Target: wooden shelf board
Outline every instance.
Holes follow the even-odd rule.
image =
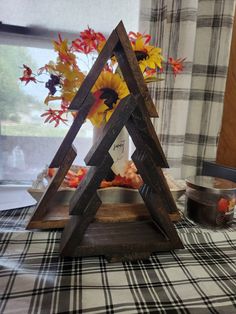
[[[123,222],[138,221],[146,219],[150,217],[150,215],[146,208],[144,204],[138,203],[134,204],[126,203],[121,203],[119,204],[102,204],[97,213],[95,217],[95,221],[106,223],[119,222]],[[60,205],[58,204],[54,204],[46,211],[45,215],[39,218],[30,221],[26,229],[51,229],[64,228],[69,220],[69,204],[64,204]],[[175,222],[181,220],[181,216],[180,212],[175,212],[177,213],[169,214],[171,221]]]
[[[108,260],[112,259],[117,261],[126,260],[132,260],[132,255],[135,260],[140,256],[143,258],[148,258],[152,252],[168,251],[172,249],[177,249],[171,243],[162,233],[158,227],[150,220],[143,220],[145,221],[125,222],[121,223],[121,222],[109,224],[98,222],[94,222],[89,225],[80,244],[71,251],[62,251],[62,256],[82,257],[83,256],[97,256],[101,255],[105,256]]]

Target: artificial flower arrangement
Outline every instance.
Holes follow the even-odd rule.
[[[86,55],[93,54],[98,55],[102,49],[106,42],[105,36],[101,33],[89,28],[80,33],[79,37],[69,43],[67,39],[62,39],[60,35],[58,40],[53,42],[54,49],[57,54],[57,61],[50,61],[38,70],[36,74],[27,65],[23,65],[23,76],[19,79],[26,84],[30,82],[39,83],[43,83],[38,78],[43,74],[47,74],[50,78],[45,83],[48,93],[44,101],[45,105],[49,108],[41,116],[45,119],[44,123],[54,123],[55,128],[61,123],[68,123],[68,113],[74,115],[78,113],[68,111],[71,102],[81,85],[87,74],[80,70],[79,64],[79,57],[81,53]],[[95,99],[94,103],[87,117],[95,127],[99,127],[108,121],[121,99],[130,93],[117,64],[116,58],[113,56],[108,62],[99,76],[91,91]],[[131,32],[128,34],[131,45],[146,83],[162,80],[161,79],[164,67],[170,67],[175,76],[183,70],[183,66],[184,58],[176,59],[170,57],[165,61],[160,48],[150,45],[151,35]],[[115,185],[119,185],[130,186],[136,188],[140,183],[140,179],[133,165],[129,164],[124,178],[120,177],[115,177]],[[76,187],[85,175],[86,171],[81,168],[77,173],[70,171],[67,175],[68,185]],[[56,108],[50,106],[54,103],[56,104]],[[127,174],[131,174],[131,177]]]

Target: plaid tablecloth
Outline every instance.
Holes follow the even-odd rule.
[[[0,279],[0,290],[1,296],[0,313],[102,313],[202,313],[220,313],[231,314],[236,313],[236,220],[231,229],[216,231],[201,229],[186,219],[176,225],[179,234],[184,244],[184,249],[170,252],[153,254],[149,260],[136,262],[108,263],[103,257],[63,259],[59,257],[58,251],[61,231],[57,230],[46,232],[25,232],[24,227],[33,208],[24,208],[4,212],[0,212],[0,248],[0,264],[1,268]]]

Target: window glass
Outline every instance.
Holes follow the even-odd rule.
[[[45,49],[22,47],[6,45],[0,46],[0,148],[0,184],[8,181],[17,182],[30,182],[36,178],[38,173],[42,171],[51,161],[70,126],[72,120],[71,118],[67,126],[61,123],[56,129],[53,124],[44,124],[44,118],[40,116],[48,108],[43,102],[48,93],[45,84],[31,82],[26,85],[19,80],[23,72],[23,64],[28,64],[34,71],[43,66],[51,60],[55,60],[56,56],[54,50]],[[84,165],[84,158],[92,142],[92,126],[89,122],[85,122],[74,143],[77,149],[78,155],[74,163],[78,165]],[[81,56],[80,66],[82,70],[87,70],[93,60]],[[47,76],[41,78],[43,82],[47,82]]]

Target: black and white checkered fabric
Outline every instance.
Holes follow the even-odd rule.
[[[108,263],[103,257],[63,259],[59,257],[58,251],[61,233],[57,230],[46,232],[25,232],[24,227],[29,218],[31,208],[1,212],[0,241],[0,291],[1,295],[0,308],[0,313],[97,313],[126,313],[131,314],[142,313],[219,313],[232,314],[236,313],[236,220],[230,229],[215,232],[207,229],[203,230],[186,219],[176,225],[179,234],[184,245],[184,249],[170,252],[153,254],[147,261],[116,263]]]
[[[186,57],[183,73],[174,78],[169,69],[163,75],[164,81],[150,85],[151,93],[159,113],[159,119],[155,119],[154,124],[171,168],[172,174],[175,178],[185,178],[196,173],[200,168],[202,160],[215,160],[217,139],[220,130],[223,106],[223,102],[230,48],[235,1],[231,0],[147,0],[141,1],[140,32],[150,33],[152,37],[152,43],[162,48],[163,54],[166,60],[170,56],[174,58]]]

